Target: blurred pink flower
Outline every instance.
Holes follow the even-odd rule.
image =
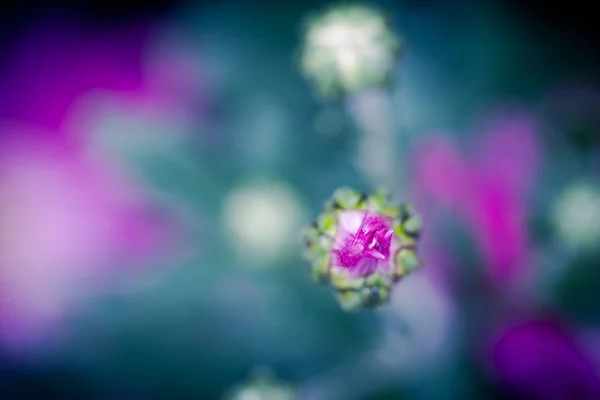
[[[424,141],[416,151],[413,185],[416,198],[415,203],[421,208],[444,206],[454,211],[467,220],[480,247],[490,276],[494,281],[511,279],[524,261],[529,245],[526,216],[528,191],[533,179],[539,159],[535,123],[528,115],[521,113],[493,114],[477,131],[481,137],[468,152],[460,150],[445,137],[438,135]],[[431,213],[423,210],[422,214],[426,216]],[[429,224],[425,218],[425,227]]]
[[[131,266],[153,260],[168,245],[173,226],[167,218],[152,211],[146,198],[136,184],[97,160],[72,152],[61,151],[59,147],[15,138],[11,134],[0,141],[0,257],[0,339],[24,339],[28,331],[27,327],[43,321],[58,318],[76,296],[96,289],[114,271],[109,267],[123,265]]]
[[[135,267],[151,264],[174,244],[175,222],[173,216],[157,212],[149,196],[142,189],[140,183],[126,176],[125,171],[90,144],[89,120],[94,117],[94,110],[81,110],[73,106],[83,97],[98,90],[119,95],[115,100],[137,105],[144,110],[178,108],[191,92],[186,91],[180,80],[164,76],[172,74],[186,80],[192,74],[182,52],[171,58],[155,53],[148,71],[143,68],[151,25],[94,32],[71,25],[66,20],[59,23],[41,24],[19,41],[0,68],[0,119],[3,123],[0,138],[0,343],[12,346],[27,345],[49,335],[52,327],[85,295],[101,287],[102,283]],[[82,112],[86,123],[72,125],[74,112]],[[118,271],[114,267],[126,267],[126,270]]]
[[[496,331],[490,343],[486,354],[491,373],[500,385],[511,394],[526,398],[550,400],[577,399],[591,400],[600,398],[600,375],[592,357],[583,346],[567,328],[558,322],[546,319],[532,319],[515,323]]]

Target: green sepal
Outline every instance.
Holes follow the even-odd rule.
[[[336,235],[337,229],[337,213],[331,212],[329,213],[325,213],[320,215],[317,221],[317,225],[320,232],[328,236],[333,237]]]
[[[388,287],[392,284],[392,280],[387,276],[380,273],[376,273],[369,275],[366,279],[366,284],[368,287],[372,287],[376,286],[380,288]]]
[[[359,192],[346,187],[343,187],[337,190],[336,190],[333,196],[334,201],[339,208],[348,210],[349,209],[355,209],[358,205],[361,200],[361,196]]]
[[[346,274],[332,272],[330,280],[333,287],[338,290],[354,290],[359,289],[363,287],[365,283],[365,278],[361,277],[354,277],[346,276]]]
[[[316,228],[311,226],[305,230],[303,237],[306,247],[310,248],[316,245],[318,245],[321,234],[319,230]]]
[[[313,254],[312,276],[315,281],[323,283],[328,281],[330,273],[329,269],[329,252],[323,249],[321,249]]]
[[[415,242],[415,238],[414,238],[410,236],[405,232],[405,228],[402,224],[398,222],[394,227],[394,233],[398,236],[400,240],[403,245],[413,245]]]
[[[364,300],[364,295],[360,291],[352,290],[347,291],[341,291],[336,293],[336,296],[339,303],[343,310],[348,311],[352,311],[357,309],[363,306]]]
[[[421,231],[422,221],[420,216],[416,214],[414,215],[413,215],[409,218],[407,220],[404,224],[404,230],[408,235],[413,236],[419,235],[420,231]]]
[[[404,204],[401,208],[400,222],[403,228],[404,233],[409,236],[416,238],[420,233],[422,226],[422,221],[420,215],[417,214],[410,205]]]
[[[421,263],[416,253],[413,249],[405,248],[399,251],[397,255],[396,262],[396,275],[399,277],[403,276],[415,270],[419,267]]]
[[[369,205],[371,209],[378,213],[392,218],[396,218],[400,216],[400,209],[396,205],[392,203],[389,194],[384,190],[379,188],[369,199]]]
[[[381,287],[375,286],[367,289],[369,290],[365,292],[363,296],[363,303],[365,307],[373,308],[378,306],[386,302],[389,298],[389,290],[385,287]]]

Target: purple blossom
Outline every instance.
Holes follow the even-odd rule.
[[[544,319],[533,319],[513,324],[496,332],[488,351],[488,360],[493,375],[499,384],[512,393],[527,398],[550,400],[576,399],[591,400],[600,398],[600,376],[596,365],[582,345],[566,327],[555,321]]]
[[[331,284],[342,307],[346,310],[355,310],[362,307],[376,307],[386,302],[389,298],[393,286],[405,276],[419,267],[421,263],[416,251],[416,244],[420,236],[421,219],[408,204],[396,205],[383,189],[369,195],[347,188],[339,188],[325,204],[325,209],[305,233],[306,247],[305,255],[312,265],[313,278],[318,282]]]
[[[109,91],[113,99],[146,111],[169,110],[179,107],[190,92],[170,76],[189,76],[189,69],[181,57],[156,57],[148,72],[142,64],[151,25],[99,32],[94,32],[64,23],[41,24],[29,32],[18,42],[1,67],[0,86],[4,95],[0,101],[0,257],[0,344],[15,348],[32,344],[51,335],[64,315],[83,298],[101,287],[110,279],[137,267],[147,267],[157,262],[157,257],[171,252],[179,228],[171,214],[160,213],[149,193],[114,160],[91,145],[89,124],[96,116],[93,109],[83,110],[84,124],[72,124],[81,98],[99,91]]]
[[[536,126],[532,118],[522,112],[496,114],[486,120],[477,131],[482,138],[474,143],[470,151],[463,151],[443,136],[433,136],[422,143],[416,152],[413,181],[418,204],[420,208],[445,206],[466,219],[481,249],[490,277],[496,281],[511,280],[520,270],[525,261],[529,245],[526,216],[527,208],[527,197],[539,161]],[[429,210],[423,215],[433,215],[433,211]]]
[[[345,211],[340,216],[340,227],[338,231],[333,250],[337,257],[337,266],[348,269],[353,275],[359,276],[369,274],[380,268],[388,271],[392,264],[390,257],[399,247],[399,240],[395,238],[390,219],[372,212],[364,211]]]
[[[138,184],[113,166],[75,152],[58,151],[46,142],[39,143],[19,139],[11,134],[0,142],[0,178],[0,261],[0,341],[26,340],[47,330],[47,324],[57,320],[81,296],[98,288],[100,283],[119,271],[112,267],[146,265],[167,250],[166,246],[173,243],[173,220],[152,210],[151,203]]]

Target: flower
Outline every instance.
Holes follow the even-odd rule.
[[[6,135],[0,139],[0,221],[0,345],[7,344],[12,347],[31,344],[52,335],[51,329],[78,301],[97,289],[114,276],[123,276],[131,268],[155,265],[159,257],[171,252],[177,229],[174,219],[159,210],[156,203],[135,182],[128,179],[115,166],[76,151],[67,152],[57,144],[20,139],[19,132],[2,132]]]
[[[580,399],[600,399],[600,377],[592,360],[583,347],[563,325],[555,321],[544,319],[534,319],[518,322],[497,332],[491,343],[489,354],[493,374],[499,384],[512,393],[527,398],[558,400],[575,398]]]
[[[62,332],[61,323],[84,300],[128,276],[134,268],[154,267],[164,263],[163,256],[171,258],[178,249],[183,221],[174,215],[173,209],[147,191],[144,184],[132,176],[114,153],[99,146],[98,136],[105,140],[109,135],[94,135],[99,121],[105,119],[102,106],[108,103],[130,115],[132,110],[152,111],[152,116],[169,114],[183,108],[185,95],[173,79],[165,80],[169,72],[178,71],[176,58],[160,54],[150,63],[148,72],[143,62],[152,26],[148,25],[98,32],[78,28],[61,20],[36,25],[19,40],[1,67],[0,87],[5,95],[0,101],[0,241],[0,347],[20,351],[51,342],[54,334]],[[131,130],[119,130],[126,118],[118,118],[119,125],[103,130],[120,133],[119,137],[131,139]],[[96,102],[98,95],[111,101]]]
[[[330,201],[326,204],[326,208],[306,234],[307,256],[312,263],[313,276],[317,281],[329,282],[336,291],[341,305],[346,311],[365,306],[373,307],[384,303],[389,297],[393,284],[408,273],[416,269],[421,264],[415,252],[415,244],[420,232],[420,217],[414,213],[409,205],[396,206],[390,202],[386,193],[380,190],[369,196],[357,192],[348,188],[341,188],[336,191]]]
[[[325,97],[331,97],[385,84],[391,75],[400,47],[400,39],[390,29],[384,17],[379,11],[360,5],[347,5],[332,8],[320,15],[314,17],[309,20],[306,28],[305,41],[301,56],[301,70],[316,86],[318,92]]]
[[[296,400],[298,397],[296,391],[290,386],[275,379],[269,371],[255,371],[247,382],[241,384],[232,391],[227,398],[229,400]]]
[[[511,280],[521,273],[530,245],[526,215],[528,198],[539,163],[540,154],[535,123],[529,115],[521,112],[499,113],[487,119],[480,132],[481,140],[473,144],[473,152],[463,152],[447,139],[441,136],[428,139],[422,143],[416,152],[412,181],[419,204],[425,207],[428,215],[434,215],[433,208],[450,208],[453,218],[457,214],[467,221],[481,250],[490,277],[495,282]]]

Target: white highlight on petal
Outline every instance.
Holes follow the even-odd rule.
[[[341,212],[339,217],[340,227],[348,232],[348,233],[353,235],[357,233],[359,229],[366,214],[366,211],[357,211],[351,210],[353,211],[345,211]]]

